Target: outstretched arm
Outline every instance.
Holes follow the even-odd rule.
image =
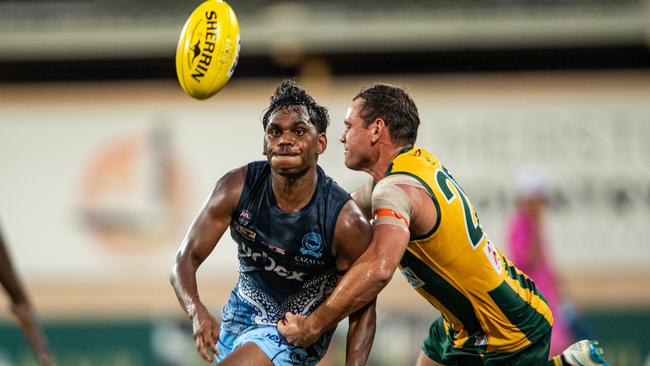
[[[240,197],[246,175],[246,168],[240,168],[229,173],[220,179],[215,186],[208,199],[190,227],[176,256],[176,260],[170,274],[170,280],[180,304],[192,321],[194,335],[198,351],[206,361],[213,362],[213,357],[207,350],[210,349],[216,355],[216,342],[218,338],[218,322],[209,312],[200,300],[196,280],[196,272],[200,265],[210,254],[229,225],[232,212],[236,206]]]
[[[45,338],[39,326],[30,302],[13,268],[1,232],[0,234],[0,282],[7,292],[11,300],[11,310],[16,317],[25,335],[29,342],[40,365],[45,366],[54,365],[47,349]]]

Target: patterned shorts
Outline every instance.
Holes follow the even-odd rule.
[[[293,346],[287,343],[286,339],[280,334],[275,326],[259,326],[255,327],[251,327],[239,334],[231,332],[222,328],[220,332],[219,339],[217,346],[218,355],[216,359],[218,363],[239,347],[248,342],[255,343],[272,362],[274,366],[284,366],[288,365],[301,366],[309,366],[316,365],[324,355],[324,351],[318,352],[316,347],[312,346],[305,348]]]

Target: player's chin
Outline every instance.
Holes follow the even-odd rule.
[[[353,159],[346,151],[344,162],[345,166],[349,169],[354,170],[360,170],[360,165],[358,161]]]

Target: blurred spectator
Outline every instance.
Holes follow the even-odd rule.
[[[525,169],[519,175],[517,181],[517,192],[515,212],[509,221],[507,231],[510,257],[514,264],[531,278],[544,295],[552,312],[554,319],[552,331],[550,354],[559,354],[574,341],[574,337],[560,309],[562,302],[560,291],[552,265],[547,253],[547,241],[545,235],[544,216],[547,200],[547,189],[544,177],[539,170]]]

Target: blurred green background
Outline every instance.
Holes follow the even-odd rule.
[[[47,321],[43,324],[59,363],[63,365],[104,365],[125,366],[148,365],[201,365],[206,363],[195,355],[189,324],[168,320],[121,319],[93,321],[86,320]],[[601,345],[606,349],[608,362],[613,365],[647,365],[647,352],[650,347],[650,340],[644,335],[650,324],[650,313],[647,309],[610,311],[596,311],[583,314],[584,319],[589,325],[589,334],[598,334]],[[415,363],[413,345],[426,336],[422,324],[428,322],[427,318],[401,313],[388,313],[380,315],[380,323],[385,331],[378,332],[369,364],[378,365],[406,365]],[[0,365],[16,365],[21,366],[36,365],[29,348],[21,336],[19,329],[14,324],[3,323],[0,327],[0,341],[2,348],[0,355]],[[338,330],[328,353],[329,363],[344,364],[345,344],[344,332]]]

